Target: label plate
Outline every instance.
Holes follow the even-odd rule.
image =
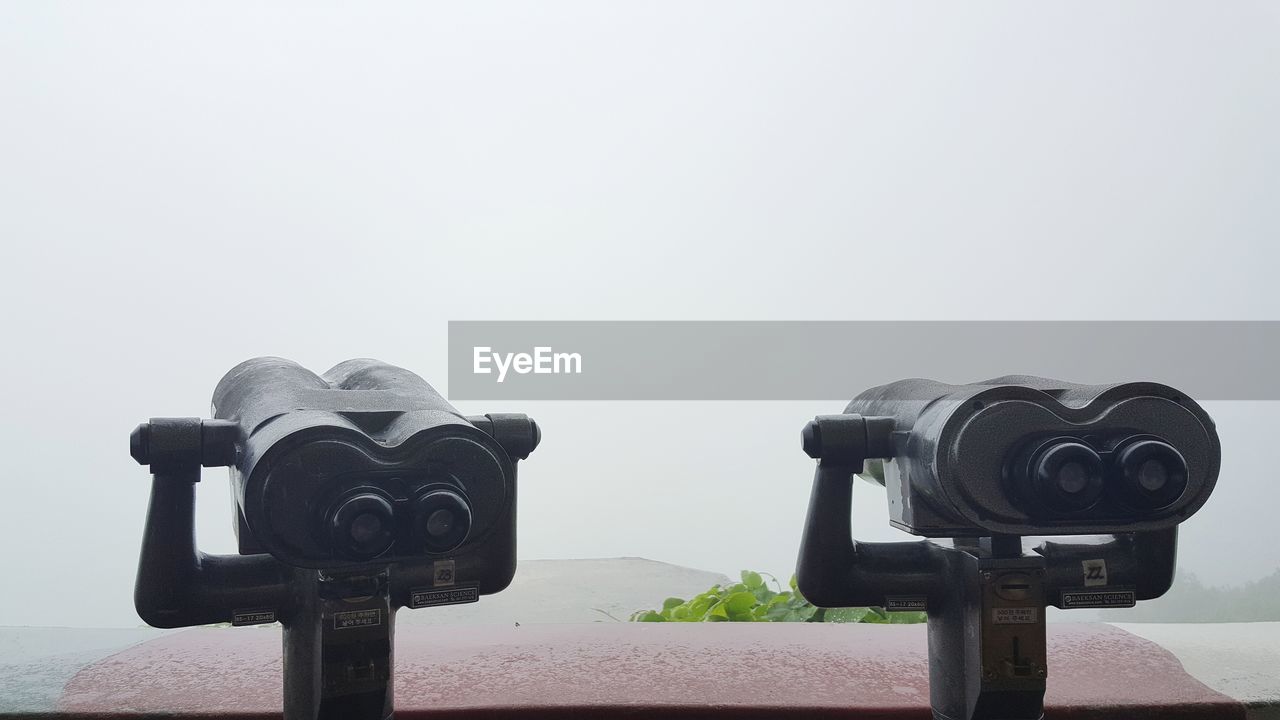
[[[478,588],[474,587],[461,587],[449,589],[416,589],[411,591],[409,607],[415,609],[425,607],[470,603],[478,601],[479,597]]]
[[[927,599],[923,596],[886,596],[884,608],[887,611],[927,611]]]
[[[1104,559],[1082,560],[1083,585],[1087,587],[1104,586],[1108,584],[1107,566]]]
[[[433,563],[433,585],[437,587],[442,587],[453,586],[456,582],[456,577],[455,562],[452,560],[440,560]]]
[[[271,623],[276,621],[276,614],[274,609],[268,608],[259,608],[255,609],[242,609],[233,611],[232,626],[244,626]]]
[[[336,613],[333,617],[334,629],[339,630],[378,626],[382,624],[382,609],[373,609],[350,611]]]
[[[1136,606],[1136,594],[1134,590],[1113,590],[1062,590],[1060,607],[1064,609],[1091,608],[1127,608]]]
[[[992,623],[997,624],[1036,624],[1039,620],[1039,607],[995,607],[992,611]]]

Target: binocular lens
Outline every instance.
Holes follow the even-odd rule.
[[[1120,470],[1120,484],[1126,499],[1138,509],[1156,510],[1169,506],[1180,498],[1187,486],[1187,465],[1181,454],[1169,444],[1156,440],[1142,440],[1130,444],[1121,450],[1117,457]]]
[[[1087,487],[1088,481],[1087,471],[1079,462],[1071,461],[1061,466],[1058,471],[1057,482],[1059,490],[1067,494],[1075,494],[1081,492]]]
[[[391,503],[379,495],[371,493],[364,493],[345,499],[333,513],[330,525],[330,533],[335,549],[347,559],[361,560],[374,558],[388,550],[394,539],[394,526]]]
[[[424,495],[418,502],[418,514],[423,544],[428,552],[444,552],[455,549],[465,541],[469,532],[472,518],[469,505],[459,494],[446,490],[435,490]]]
[[[1158,491],[1167,484],[1169,476],[1168,469],[1160,462],[1156,460],[1147,460],[1139,468],[1137,477],[1138,483],[1145,491]]]
[[[370,513],[361,513],[351,522],[350,533],[351,537],[356,543],[361,545],[374,542],[381,533],[383,526],[382,520],[377,515]]]
[[[447,509],[437,509],[428,518],[426,527],[428,536],[432,538],[440,538],[448,536],[456,523],[456,518],[453,512]]]
[[[1059,441],[1043,447],[1031,458],[1030,473],[1038,500],[1051,510],[1061,512],[1071,512],[1086,509],[1098,501],[1103,489],[1103,465],[1100,457],[1093,449],[1079,442]]]

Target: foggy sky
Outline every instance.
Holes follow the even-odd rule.
[[[348,357],[372,356],[413,369],[444,391],[448,319],[1280,319],[1275,242],[1280,228],[1280,11],[1264,2],[981,3],[699,2],[78,4],[0,1],[0,265],[3,488],[0,557],[10,579],[0,597],[0,624],[138,626],[130,594],[149,481],[125,451],[128,431],[150,416],[206,415],[213,385],[234,363],[260,354],[284,355],[320,372]],[[463,413],[521,411],[538,418],[546,441],[521,470],[521,558],[640,556],[733,574],[741,567],[791,573],[813,466],[797,443],[804,421],[844,406],[832,403],[526,403],[506,408],[458,403]],[[1211,403],[1225,448],[1219,491],[1184,530],[1181,563],[1209,583],[1245,582],[1277,568],[1274,403]],[[199,488],[198,533],[206,551],[233,550],[225,473],[210,470]],[[890,538],[882,492],[859,484],[856,529],[869,539]]]

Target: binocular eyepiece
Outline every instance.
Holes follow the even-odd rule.
[[[883,479],[889,494],[892,525],[925,537],[958,537],[1098,534],[1171,528],[1202,507],[1216,483],[1220,462],[1220,443],[1212,420],[1199,405],[1169,386],[1143,382],[1102,385],[1083,385],[1029,376],[1010,376],[973,384],[955,385],[920,379],[903,380],[863,392],[847,405],[844,415],[865,417],[869,442],[879,447],[864,458],[883,458]]]
[[[410,539],[410,547],[416,547],[428,554],[446,553],[460,547],[468,537],[472,520],[471,506],[459,490],[437,487],[424,492],[400,512],[409,511],[408,528],[398,531],[395,499],[375,489],[367,488],[339,500],[329,515],[330,538],[337,555],[344,559],[355,561],[367,561],[384,555],[396,541],[398,535],[407,534]]]
[[[213,399],[214,417],[235,422],[241,430],[243,450],[230,470],[238,508],[237,533],[242,554],[267,552],[286,563],[300,567],[327,568],[375,560],[390,561],[440,557],[467,546],[490,560],[495,580],[514,571],[514,462],[531,453],[539,438],[536,425],[522,416],[463,417],[425,381],[407,370],[371,360],[347,360],[320,377],[294,363],[276,358],[257,358],[235,367],[218,385]]]
[[[427,554],[442,554],[455,550],[467,540],[472,524],[472,507],[459,490],[445,486],[437,486],[422,492],[412,503],[398,503],[385,493],[373,488],[364,488],[354,494],[340,499],[328,515],[331,544],[339,557],[353,561],[368,561],[385,555],[400,535],[408,538],[408,547],[417,548]],[[397,512],[406,517],[407,527],[401,528]]]
[[[1029,443],[1029,448],[1006,468],[1007,487],[1031,516],[1038,517],[1062,517],[1091,510],[1108,497],[1116,506],[1138,513],[1153,513],[1168,508],[1180,499],[1188,487],[1188,465],[1181,453],[1167,442],[1156,437],[1139,435],[1125,438],[1111,446],[1096,447],[1089,438],[1059,437]]]

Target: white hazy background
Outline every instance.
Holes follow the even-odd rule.
[[[213,384],[236,362],[261,354],[283,355],[321,372],[349,356],[378,356],[444,385],[448,319],[1280,319],[1276,244],[1280,224],[1280,5],[1261,2],[980,3],[722,2],[360,3],[66,3],[0,1],[0,382],[0,567],[0,625],[136,626],[131,591],[150,478],[127,456],[127,433],[148,416],[206,415]],[[520,403],[507,408],[458,403],[463,412],[523,411],[539,419],[546,442],[521,469],[521,558],[639,556],[729,573],[745,568],[791,573],[813,467],[799,450],[798,429],[814,414],[838,411],[846,398],[824,403]],[[1275,403],[1211,403],[1225,447],[1221,484],[1207,507],[1184,526],[1181,565],[1212,584],[1244,583],[1280,567]],[[199,489],[198,537],[206,551],[233,551],[225,473],[211,470]],[[859,483],[855,529],[869,539],[891,538],[882,492]]]

